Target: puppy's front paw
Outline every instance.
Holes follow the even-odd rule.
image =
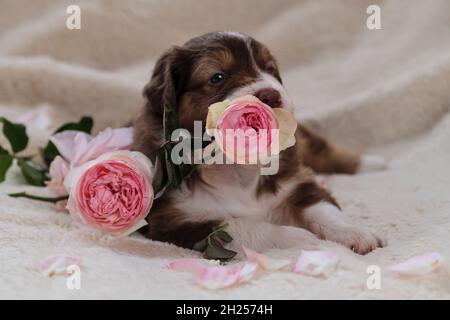
[[[361,158],[361,163],[357,173],[371,172],[375,171],[379,171],[387,169],[388,165],[386,160],[383,157],[375,155],[363,155]]]
[[[338,231],[339,234],[337,235],[335,240],[340,243],[344,245],[355,252],[359,254],[366,254],[374,250],[379,247],[385,247],[387,244],[385,237],[370,229],[370,228],[355,226],[347,226]]]

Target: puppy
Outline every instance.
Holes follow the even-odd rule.
[[[315,236],[342,244],[360,254],[365,254],[386,244],[383,237],[368,228],[353,225],[346,220],[336,199],[326,190],[316,183],[313,171],[319,173],[345,173],[352,174],[369,169],[383,168],[383,161],[377,158],[363,157],[338,149],[302,125],[298,125],[296,136],[296,145],[281,153],[278,173],[271,176],[261,176],[258,165],[201,165],[190,178],[183,182],[181,188],[169,191],[156,201],[148,218],[148,227],[142,230],[148,238],[172,243],[189,249],[210,234],[214,227],[227,223],[227,231],[233,238],[234,247],[246,246],[261,251],[271,248],[286,248],[302,244]],[[163,54],[157,62],[151,80],[144,90],[147,103],[135,122],[135,138],[134,149],[154,159],[155,153],[163,142],[163,105],[175,106],[180,126],[192,132],[195,120],[205,123],[209,104],[250,94],[255,96],[271,107],[292,110],[293,105],[282,83],[276,60],[265,46],[249,36],[239,33],[210,33],[194,38],[182,46],[172,48]]]

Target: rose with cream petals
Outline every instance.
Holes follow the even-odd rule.
[[[146,224],[145,219],[149,212],[153,202],[154,194],[151,182],[153,177],[152,165],[149,159],[139,152],[124,151],[108,152],[95,160],[90,161],[79,167],[73,169],[69,172],[64,181],[65,186],[69,193],[69,198],[67,208],[75,220],[102,232],[116,237],[128,235]]]
[[[216,142],[220,148],[228,158],[239,164],[254,164],[272,155],[276,155],[283,150],[295,144],[295,132],[297,128],[297,123],[292,114],[287,110],[280,108],[272,108],[253,96],[248,95],[231,101],[225,101],[213,104],[209,108],[206,125],[208,134],[214,136]]]

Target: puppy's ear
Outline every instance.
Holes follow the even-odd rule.
[[[165,104],[177,109],[178,98],[185,82],[188,74],[190,55],[190,51],[186,49],[178,47],[173,47],[163,54],[156,63],[150,82],[145,87],[143,93],[148,101],[147,108],[150,108],[153,114],[162,117]]]
[[[177,102],[190,68],[190,60],[191,52],[183,48],[174,47],[162,55],[156,63],[150,82],[145,87],[143,93],[148,100],[142,111],[134,122],[134,139],[133,150],[142,152],[154,161],[155,153],[163,142],[163,122],[164,106],[168,105],[177,110]]]

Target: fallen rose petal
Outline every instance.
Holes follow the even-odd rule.
[[[431,272],[437,269],[441,264],[444,258],[439,254],[435,252],[431,252],[426,254],[414,257],[405,261],[401,263],[389,266],[388,269],[400,275],[407,276],[417,276],[426,274]]]
[[[210,266],[217,266],[220,262],[216,260],[212,260],[196,259],[184,258],[186,259],[180,259],[170,262],[167,266],[167,268],[178,272],[188,272],[196,274],[202,270],[204,268]]]
[[[241,283],[250,280],[255,274],[257,270],[258,266],[256,264],[247,262],[245,263],[244,263],[239,273],[239,282],[237,283]]]
[[[240,284],[251,279],[254,275],[258,268],[257,264],[249,263],[243,263],[227,266],[205,267],[201,271],[197,273],[197,282],[203,287],[209,289],[221,289],[229,287]]]
[[[34,268],[34,270],[39,272],[49,277],[56,275],[66,274],[68,266],[75,265],[80,266],[82,262],[81,258],[71,256],[63,255],[57,255],[51,256],[46,258],[38,263]]]
[[[200,271],[204,266],[198,259],[180,259],[169,263],[167,266],[168,269],[173,270],[179,272],[187,272],[196,273]]]
[[[251,263],[243,263],[224,266],[216,265],[221,262],[215,260],[193,259],[185,258],[187,259],[180,259],[172,262],[167,265],[167,268],[179,272],[188,272],[196,275],[196,281],[201,286],[208,289],[220,289],[225,288],[242,283],[251,279],[254,275],[258,268],[257,264]]]
[[[274,259],[267,256],[263,254],[258,253],[250,249],[243,246],[243,249],[246,256],[249,262],[256,263],[261,269],[265,270],[274,271],[279,270],[285,267],[290,264],[289,260],[278,259]]]
[[[336,253],[325,251],[310,251],[302,250],[300,256],[293,269],[293,272],[298,273],[303,275],[314,276],[326,276],[330,273],[336,268],[339,259]]]

